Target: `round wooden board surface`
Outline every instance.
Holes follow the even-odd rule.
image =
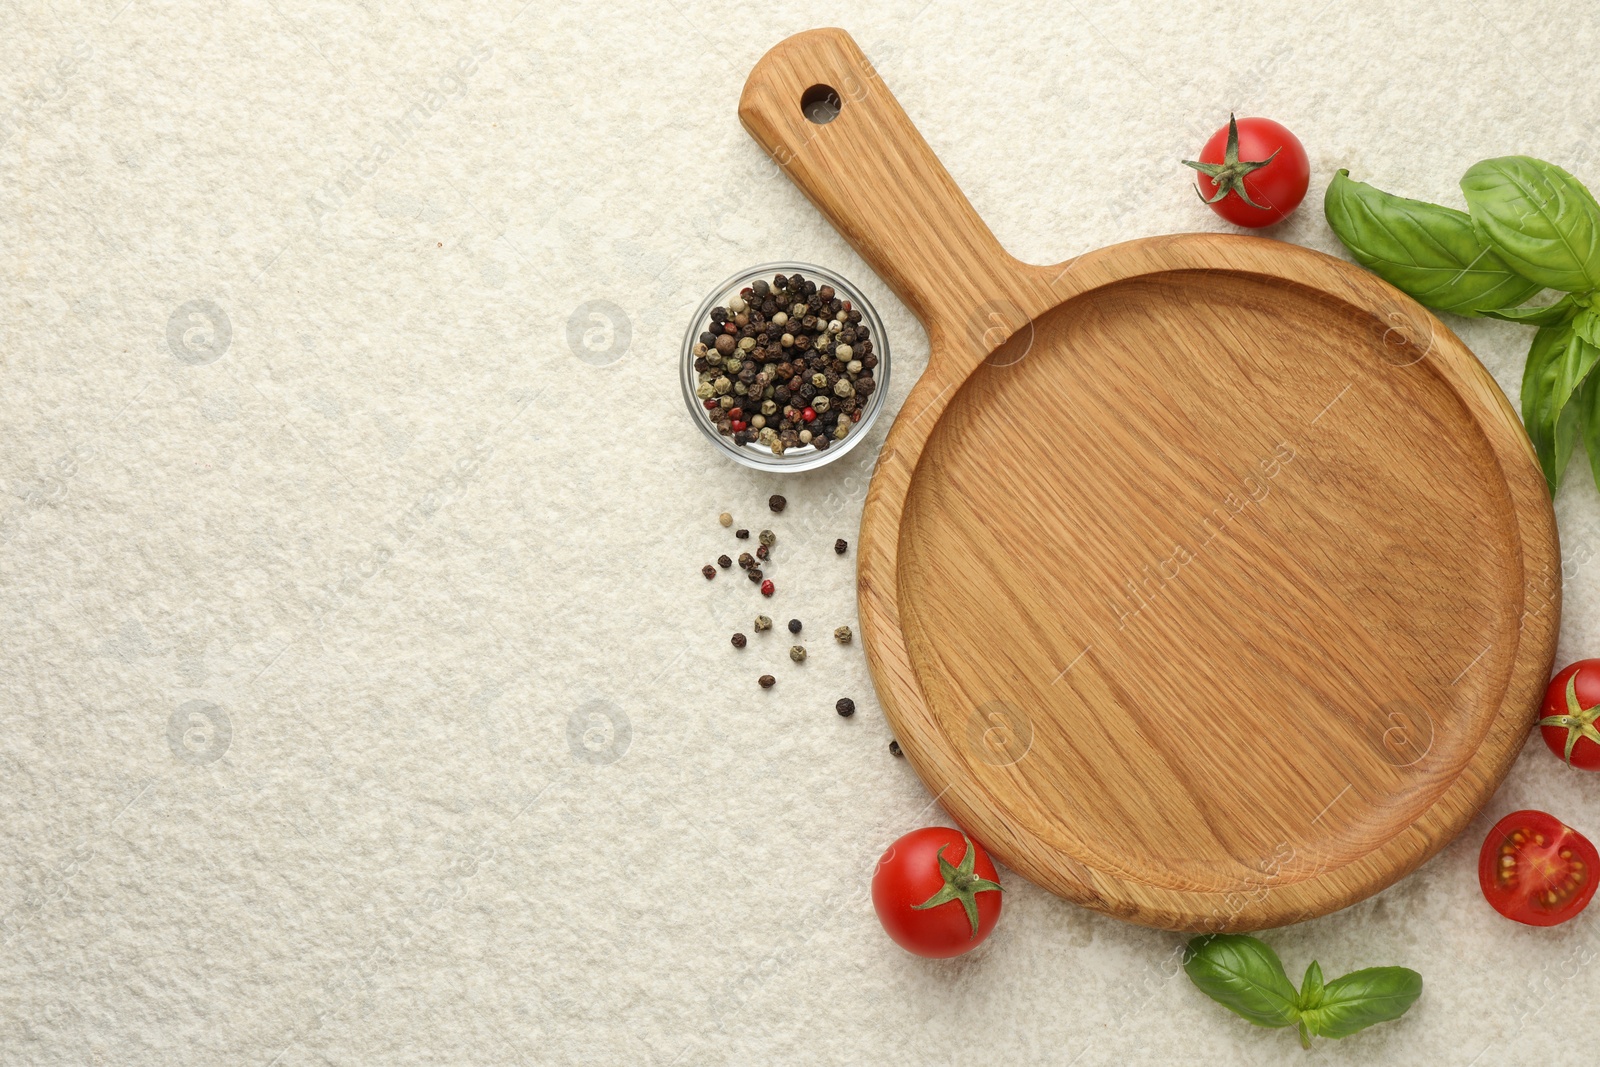
[[[922,318],[930,333],[931,360],[885,443],[863,518],[859,578],[864,637],[880,696],[905,753],[951,814],[1012,868],[1062,896],[1135,922],[1186,930],[1263,928],[1327,913],[1390,885],[1449,841],[1492,794],[1526,736],[1552,659],[1559,617],[1559,558],[1548,495],[1519,423],[1498,388],[1463,344],[1420,306],[1358,268],[1304,248],[1255,238],[1197,234],[1152,238],[1100,250],[1052,269],[1021,265],[1002,251],[844,33],[815,31],[785,41],[757,65],[740,106],[746,126]],[[826,126],[807,122],[796,103],[814,84],[845,85],[861,85]]]

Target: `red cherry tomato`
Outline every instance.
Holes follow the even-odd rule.
[[[1600,868],[1600,854],[1588,839],[1546,812],[1525,809],[1506,816],[1493,827],[1480,850],[1479,869],[1480,888],[1489,904],[1504,917],[1532,926],[1552,926],[1567,921],[1583,911],[1593,897]]]
[[[870,885],[875,912],[888,935],[901,947],[917,955],[929,958],[950,958],[972,950],[989,936],[998,921],[1003,901],[997,871],[985,851],[956,828],[930,827],[914,831],[896,840],[879,860]]]
[[[1198,172],[1195,184],[1203,199],[1219,216],[1239,226],[1254,228],[1278,223],[1301,203],[1308,188],[1310,171],[1308,155],[1298,138],[1283,125],[1266,118],[1234,119],[1231,115],[1229,124],[1213,134],[1202,149],[1198,161],[1183,161]]]
[[[1556,674],[1547,687],[1539,722],[1542,737],[1548,747],[1572,766],[1588,770],[1600,770],[1600,733],[1595,724],[1600,715],[1600,659],[1586,659],[1572,663]]]

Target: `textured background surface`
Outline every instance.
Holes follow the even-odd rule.
[[[201,3],[23,1],[0,12],[0,716],[0,1059],[7,1063],[651,1063],[1284,1062],[1294,1037],[1253,1030],[1171,976],[1179,937],[1133,928],[1065,904],[1013,878],[998,934],[970,958],[940,965],[907,957],[880,935],[864,891],[874,857],[897,834],[938,817],[908,765],[893,759],[860,651],[822,638],[853,617],[852,566],[829,547],[854,533],[875,448],[782,484],[722,462],[686,420],[674,366],[681,330],[707,287],[739,267],[782,257],[830,264],[870,288],[895,346],[894,409],[926,361],[921,329],[741,132],[734,106],[748,66],[781,35],[821,23],[848,26],[1003,243],[1040,262],[1143,234],[1216,227],[1176,166],[1232,108],[1278,118],[1302,134],[1314,163],[1312,202],[1276,236],[1333,251],[1317,202],[1335,167],[1404,194],[1459,204],[1455,178],[1477,158],[1519,151],[1554,159],[1600,187],[1600,19],[1557,3],[1210,5],[1195,0],[995,7],[981,16],[944,0],[888,5],[577,4]],[[1424,973],[1427,993],[1408,1017],[1318,1052],[1346,1063],[1559,1062],[1592,1028],[1553,997],[1595,979],[1600,913],[1549,932],[1512,926],[1482,905],[1472,868],[1490,816],[1534,805],[1600,833],[1600,777],[1566,773],[1540,746],[1528,749],[1482,819],[1419,874],[1349,911],[1271,935],[1293,973],[1403,962]],[[792,666],[776,633],[736,655],[726,641],[758,608],[749,584],[697,573],[732,541],[714,520],[724,508],[782,538],[770,614],[807,620],[811,661]],[[1557,506],[1568,560],[1562,659],[1600,650],[1600,502],[1579,460]],[[1514,399],[1529,331],[1515,325],[1451,320]],[[792,503],[776,520],[761,505],[780,487]],[[847,693],[862,711],[844,722],[830,708]]]

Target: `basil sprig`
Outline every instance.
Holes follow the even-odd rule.
[[[1552,494],[1557,490],[1580,432],[1598,485],[1600,470],[1600,382],[1589,386],[1600,348],[1600,256],[1600,206],[1582,183],[1555,164],[1519,155],[1483,160],[1467,170],[1461,181],[1468,212],[1399,197],[1350,179],[1346,170],[1338,171],[1327,189],[1323,208],[1330,226],[1358,262],[1429,307],[1468,316],[1490,317],[1538,327],[1524,372],[1521,401],[1524,422]],[[1547,288],[1569,294],[1552,303],[1519,307]]]
[[[1222,934],[1198,936],[1188,944],[1182,966],[1202,992],[1255,1025],[1271,1028],[1297,1027],[1303,1048],[1310,1049],[1312,1037],[1342,1038],[1376,1023],[1399,1018],[1422,995],[1422,976],[1404,967],[1380,967],[1357,970],[1325,984],[1318,962],[1310,963],[1298,992],[1290,981],[1277,954],[1261,940],[1246,935]]]

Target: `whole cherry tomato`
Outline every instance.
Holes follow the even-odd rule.
[[[1266,118],[1235,119],[1231,114],[1229,124],[1213,134],[1203,147],[1198,161],[1185,160],[1184,164],[1199,171],[1195,184],[1203,200],[1220,216],[1238,226],[1257,228],[1279,222],[1301,203],[1309,186],[1309,158],[1299,139],[1283,125]]]
[[[930,958],[950,958],[972,950],[989,936],[999,919],[1002,892],[995,867],[985,851],[959,830],[946,827],[928,827],[908,833],[894,842],[879,860],[870,885],[874,907],[883,928],[898,945],[917,955]]]
[[[1546,745],[1570,765],[1587,770],[1600,770],[1600,733],[1595,724],[1600,715],[1600,659],[1585,659],[1570,664],[1555,675],[1547,688],[1538,725]]]
[[[1479,870],[1480,887],[1488,903],[1504,917],[1532,926],[1552,926],[1569,920],[1584,910],[1595,893],[1600,867],[1600,854],[1588,839],[1546,812],[1523,809],[1500,819],[1487,836],[1480,851]]]

